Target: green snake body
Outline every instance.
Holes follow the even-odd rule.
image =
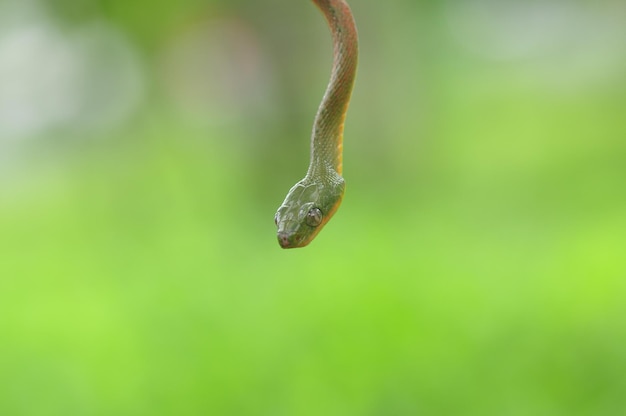
[[[334,59],[329,83],[315,118],[311,140],[311,152],[310,163],[306,176],[291,188],[276,214],[275,219],[279,244],[284,248],[302,247],[310,243],[337,210],[342,200],[345,188],[345,183],[342,175],[342,159],[344,122],[356,74],[358,51],[358,41],[356,27],[349,7],[344,0],[313,0],[326,18],[332,35]]]

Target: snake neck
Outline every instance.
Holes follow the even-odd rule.
[[[331,32],[333,43],[333,64],[330,80],[319,108],[314,123],[311,144],[311,160],[308,175],[322,175],[326,172],[333,171],[338,174],[342,174],[342,159],[344,122],[356,74],[358,54],[358,41],[356,28],[350,8],[344,0],[312,0],[324,14]]]

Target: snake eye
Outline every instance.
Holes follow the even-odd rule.
[[[274,218],[275,225],[277,226],[278,224],[278,214],[276,214]]]
[[[312,227],[316,227],[320,225],[322,221],[323,216],[322,211],[318,208],[313,208],[307,212],[306,221],[307,225],[308,225]]]

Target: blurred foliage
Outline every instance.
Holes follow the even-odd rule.
[[[102,119],[86,105],[39,130],[25,129],[0,88],[0,93],[0,235],[0,414],[7,415],[499,415],[619,415],[626,406],[626,191],[626,71],[624,5],[607,1],[588,6],[572,2],[414,2],[351,2],[361,34],[360,71],[346,127],[344,166],[348,192],[336,217],[307,249],[283,251],[276,242],[273,214],[288,188],[306,172],[310,124],[326,81],[332,50],[323,20],[308,1],[59,1],[35,4],[42,27],[56,26],[59,50],[72,57],[71,41],[84,41],[94,21],[107,27],[98,36],[118,35],[106,48],[94,50],[101,73],[78,63],[67,94],[85,90],[87,104],[112,102],[129,110],[125,115]],[[10,33],[31,27],[5,10],[0,32],[0,75],[5,85],[34,84],[37,77],[21,78],[5,64],[27,49],[6,47]],[[123,93],[134,85],[143,98],[135,101]]]

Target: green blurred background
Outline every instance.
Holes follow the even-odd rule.
[[[622,415],[626,406],[626,8],[623,1],[418,1],[414,0],[350,1],[360,32],[360,69],[346,126],[344,164],[347,192],[339,213],[308,248],[284,251],[277,245],[273,217],[288,188],[306,173],[310,127],[330,71],[331,39],[320,14],[308,0],[182,0],[178,1],[102,0],[0,0],[0,415],[402,415]]]

